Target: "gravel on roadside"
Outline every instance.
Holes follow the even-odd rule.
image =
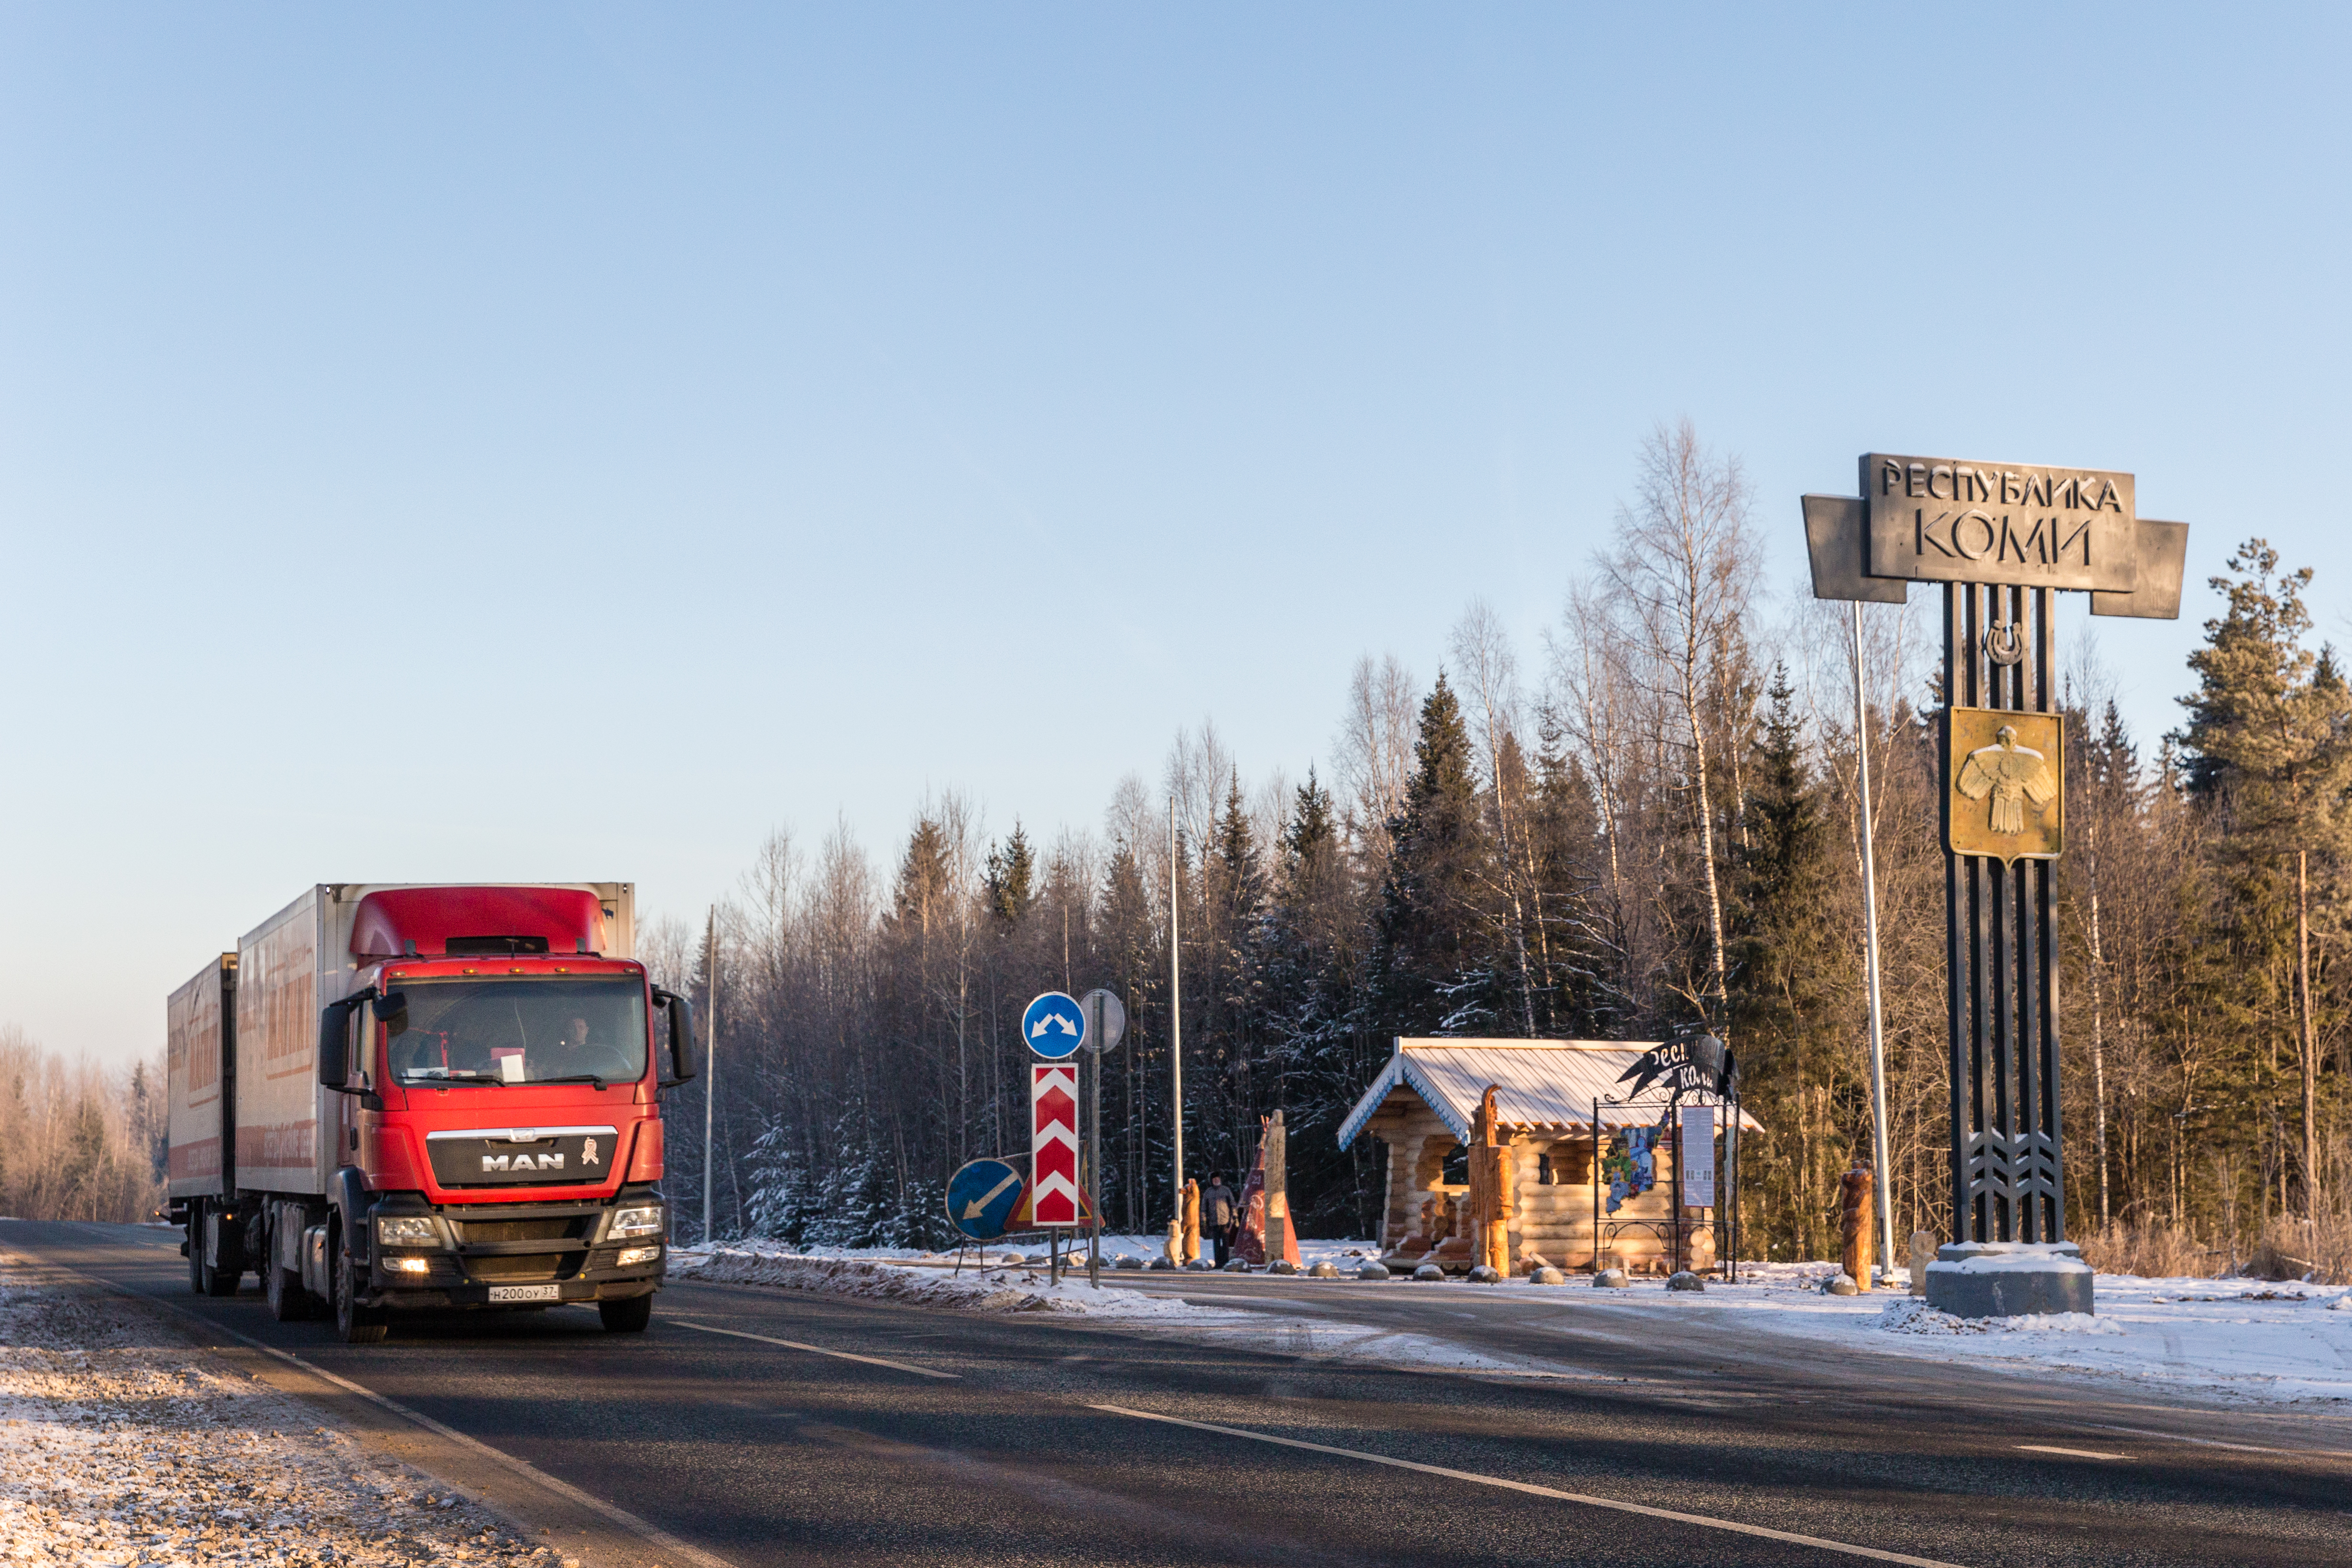
[[[505,1520],[413,1468],[375,1456],[299,1402],[188,1346],[130,1303],[22,1256],[0,1251],[0,1563],[69,1563],[94,1568],[170,1568],[204,1563],[248,1564],[255,1568],[405,1568],[430,1563],[489,1568],[578,1568]]]

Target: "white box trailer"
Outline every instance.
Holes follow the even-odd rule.
[[[167,1194],[173,1198],[220,1194],[233,1190],[234,1015],[237,954],[226,952],[169,995],[167,1003]]]

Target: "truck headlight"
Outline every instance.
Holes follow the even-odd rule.
[[[390,1272],[422,1275],[429,1273],[431,1267],[430,1260],[424,1258],[405,1257],[387,1259],[384,1264],[385,1269]]]
[[[388,1247],[439,1247],[440,1237],[436,1224],[430,1215],[379,1215],[375,1221],[378,1245]]]
[[[658,1244],[628,1247],[619,1251],[614,1259],[614,1267],[621,1268],[654,1262],[660,1258],[662,1249]]]
[[[614,1239],[660,1235],[664,1227],[663,1207],[656,1204],[619,1208],[611,1214],[606,1234],[608,1238]]]

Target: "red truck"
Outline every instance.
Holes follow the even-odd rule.
[[[167,1003],[170,1213],[185,1229],[192,1290],[231,1296],[249,1268],[281,1321],[331,1312],[340,1338],[353,1343],[382,1340],[395,1311],[533,1309],[593,1301],[608,1331],[643,1331],[667,1269],[661,1089],[694,1077],[690,1004],[654,985],[632,957],[633,888],[627,883],[453,885],[323,884],[310,889],[173,993]],[[667,1049],[656,1056],[655,1016],[667,1017]]]

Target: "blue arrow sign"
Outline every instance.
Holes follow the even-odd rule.
[[[1034,1053],[1049,1059],[1063,1059],[1076,1051],[1084,1041],[1087,1030],[1084,1013],[1076,1000],[1062,992],[1049,992],[1036,997],[1023,1014],[1022,1036]]]
[[[1027,1187],[1019,1167],[1002,1159],[981,1159],[969,1162],[951,1177],[946,1192],[946,1210],[950,1220],[963,1235],[982,1242],[1002,1237]]]

